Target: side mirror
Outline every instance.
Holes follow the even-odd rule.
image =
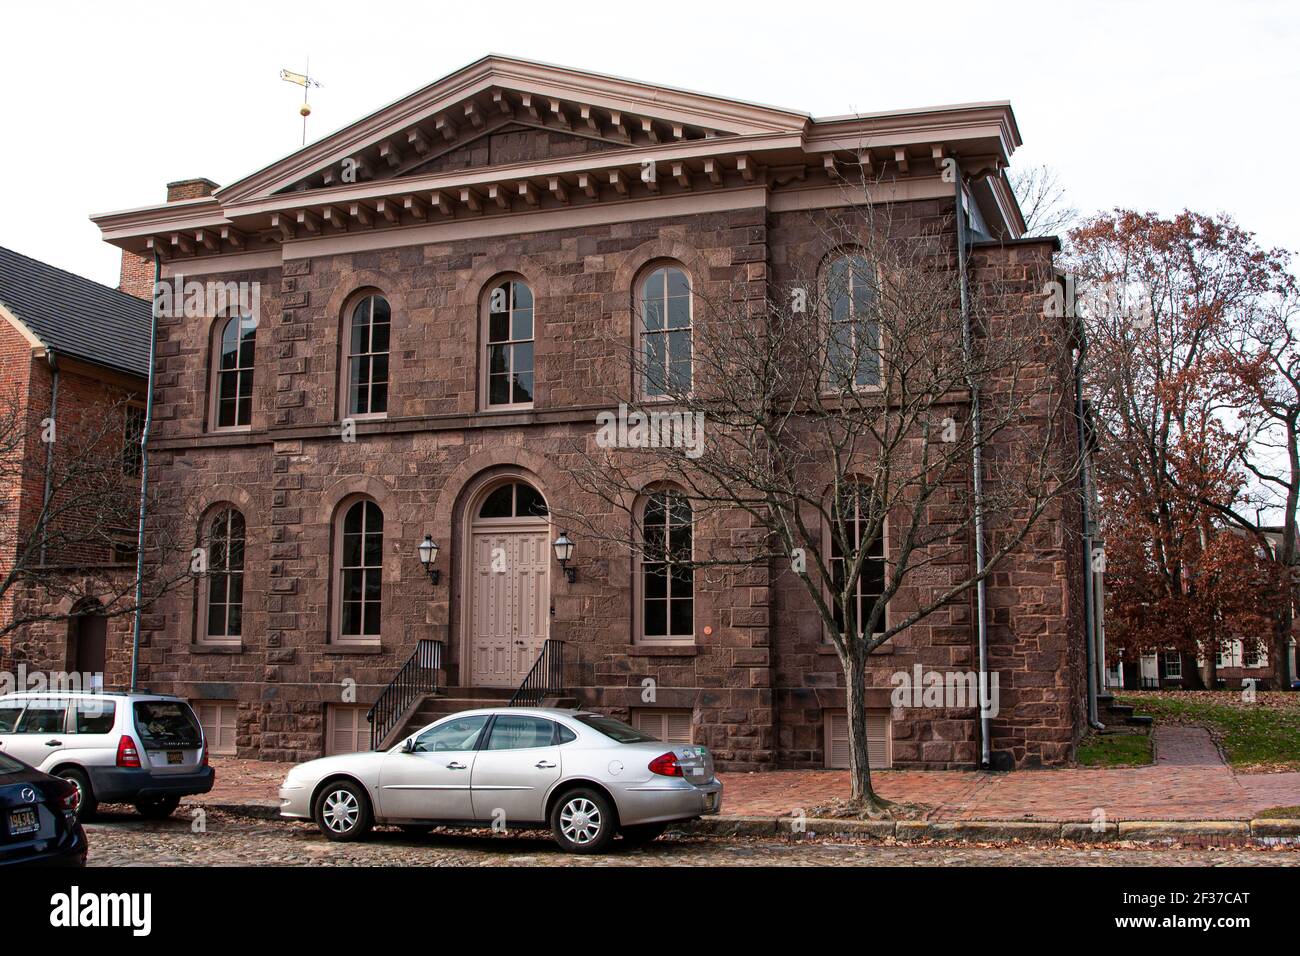
[[[403,743],[401,749],[401,753],[415,753],[415,738],[407,738]]]

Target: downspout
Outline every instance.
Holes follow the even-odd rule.
[[[49,422],[57,431],[57,413],[60,372],[54,350],[47,348],[46,357],[51,370],[51,392]],[[48,510],[52,496],[53,464],[53,452],[55,441],[47,441],[45,453],[42,520],[48,522]],[[39,561],[42,566],[46,565],[48,537],[47,528],[42,528],[39,553]]]
[[[1074,373],[1076,393],[1077,441],[1081,467],[1082,523],[1084,578],[1085,653],[1087,673],[1087,722],[1093,729],[1102,730],[1105,726],[1099,721],[1097,696],[1096,653],[1095,643],[1096,635],[1095,590],[1092,562],[1093,558],[1093,544],[1091,502],[1091,480],[1085,430],[1083,395],[1083,369],[1086,356],[1087,340],[1080,323],[1079,335],[1080,341]]]
[[[140,490],[138,516],[135,603],[133,618],[130,691],[134,692],[137,688],[139,651],[140,646],[143,592],[143,578],[145,550],[146,509],[148,482],[148,441],[151,428],[154,390],[157,319],[156,291],[161,277],[161,259],[155,250],[154,255],[154,279],[150,303],[151,324],[150,331],[145,415],[140,442]]]
[[[979,769],[990,770],[992,765],[991,742],[991,723],[987,698],[990,686],[987,629],[987,590],[984,576],[986,557],[985,551],[982,452],[982,424],[979,386],[971,370],[974,355],[969,303],[970,295],[967,271],[967,234],[964,209],[964,178],[958,174],[955,178],[955,204],[960,301],[962,320],[963,353],[967,364],[967,381],[971,396],[972,459],[974,518],[975,569],[979,579],[976,585],[981,753]]]

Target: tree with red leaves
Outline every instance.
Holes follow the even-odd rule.
[[[1260,493],[1259,432],[1242,423],[1260,421],[1249,401],[1247,368],[1259,366],[1258,347],[1265,338],[1275,347],[1277,330],[1258,327],[1254,352],[1246,347],[1240,331],[1288,286],[1287,254],[1262,248],[1230,219],[1185,212],[1171,218],[1119,209],[1091,218],[1070,234],[1080,309],[1089,341],[1089,383],[1098,442],[1096,468],[1109,587],[1108,630],[1114,646],[1135,652],[1172,648],[1184,656],[1183,672],[1194,687],[1201,683],[1196,660],[1205,660],[1213,672],[1216,651],[1228,640],[1257,641],[1275,633],[1270,659],[1285,680],[1286,656],[1276,654],[1278,628],[1290,629],[1290,601],[1280,600],[1277,588],[1294,562],[1294,538],[1289,558],[1278,555],[1258,522],[1243,518]],[[1294,526],[1294,499],[1282,505]]]

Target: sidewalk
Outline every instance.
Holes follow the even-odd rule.
[[[881,771],[873,775],[874,786],[885,799],[930,807],[922,819],[931,822],[980,821],[1093,822],[1099,808],[1107,821],[1178,820],[1248,821],[1269,807],[1300,805],[1300,773],[1236,775],[1223,763],[1207,732],[1200,728],[1171,726],[1155,728],[1156,762],[1152,766],[1124,769],[1058,769],[993,774],[970,771]],[[729,817],[785,817],[831,803],[849,793],[848,773],[843,771],[777,771],[757,773],[724,773],[724,813]],[[187,799],[205,805],[248,806],[270,815],[278,805],[277,787],[292,764],[217,757],[211,760],[218,776],[212,793]]]

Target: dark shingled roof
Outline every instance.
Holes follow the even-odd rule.
[[[0,302],[46,346],[57,353],[144,377],[148,375],[151,303],[0,246]]]

